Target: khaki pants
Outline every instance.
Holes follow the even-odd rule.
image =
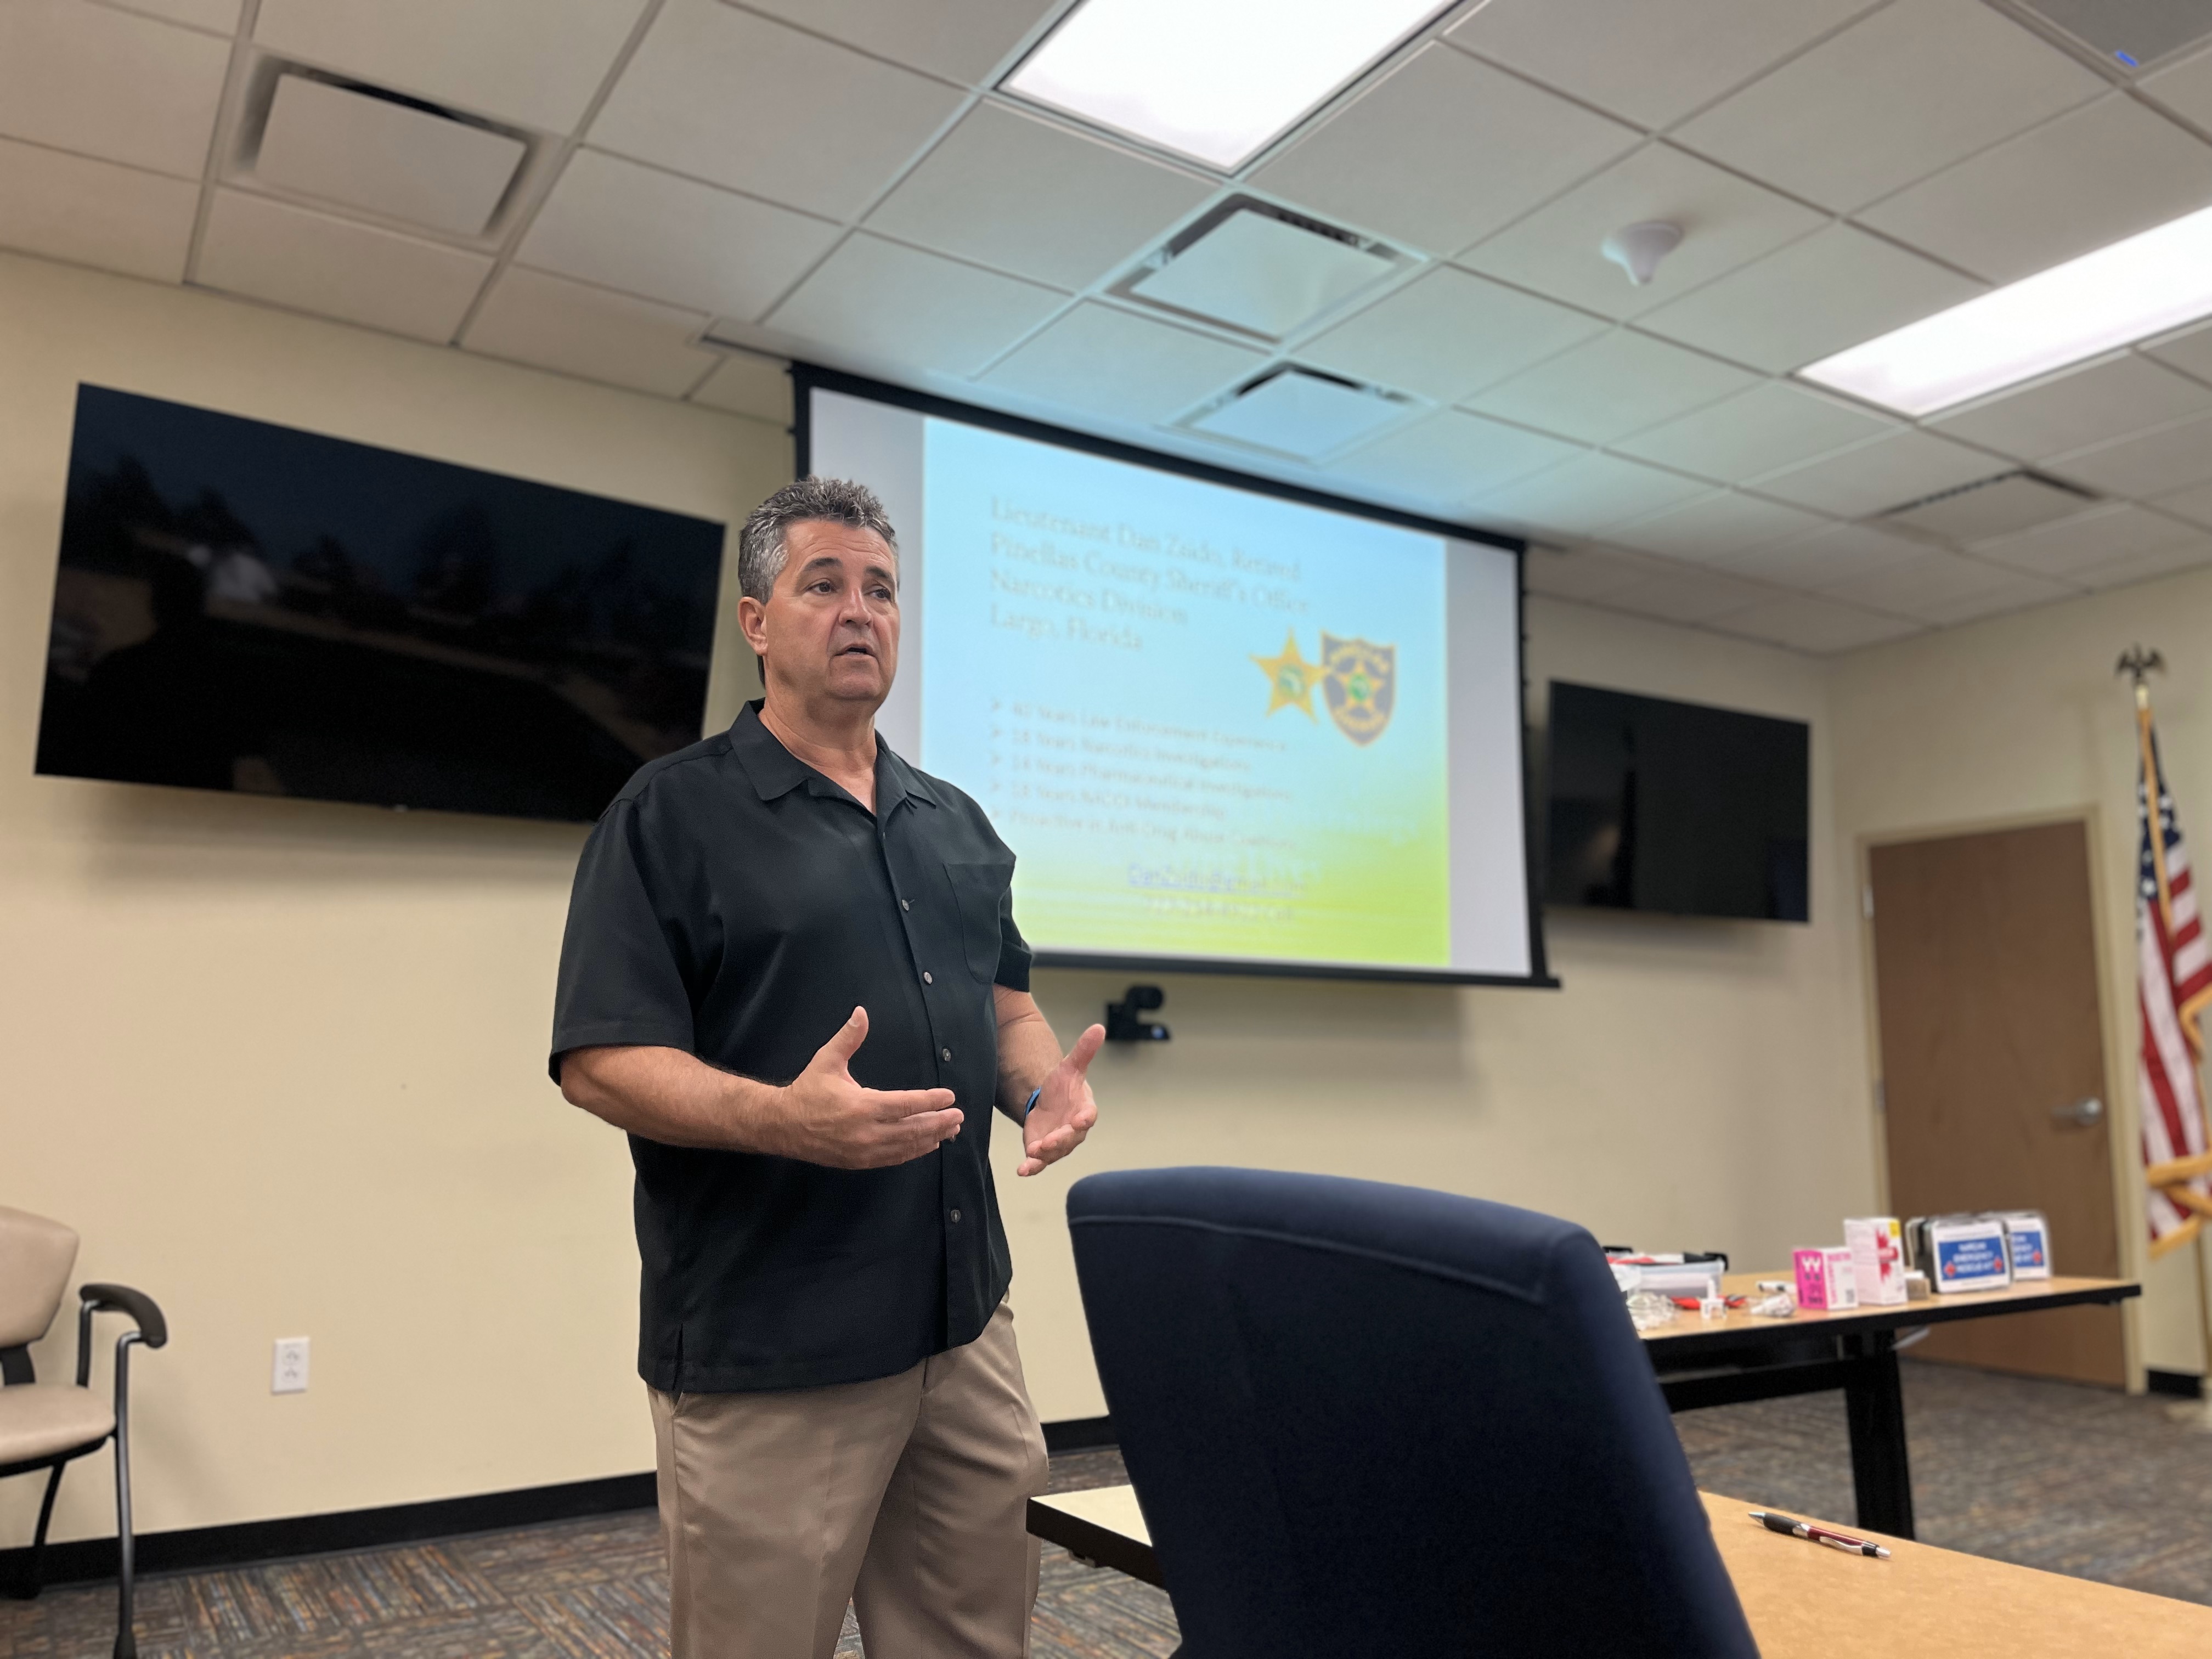
[[[1018,1359],[1010,1307],[1001,1304],[979,1339],[888,1379],[775,1393],[649,1394],[656,1437],[659,1502],[672,1581],[672,1659],[830,1659],[851,1600],[870,1659],[1022,1659],[1037,1586],[1039,1545],[1026,1531],[1026,1499],[1045,1490],[1046,1452]]]

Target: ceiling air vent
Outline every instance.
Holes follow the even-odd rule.
[[[2212,10],[2200,0],[2017,0],[2021,9],[2042,20],[2100,58],[2133,70],[2145,69],[2212,37]]]
[[[1328,454],[1398,418],[1413,405],[1404,395],[1304,368],[1285,367],[1269,372],[1215,402],[1185,422],[1191,430],[1308,461]]]
[[[476,237],[485,232],[527,155],[530,146],[522,137],[399,94],[287,70],[276,78],[251,175],[264,185],[448,235]]]
[[[2018,469],[1948,489],[1878,514],[1881,525],[1949,542],[1970,543],[2024,530],[2080,513],[2100,500],[2090,492],[2037,473]]]
[[[1379,242],[1246,197],[1225,202],[1166,244],[1113,291],[1139,303],[1269,340],[1280,339],[1390,275],[1407,263],[1406,256]]]

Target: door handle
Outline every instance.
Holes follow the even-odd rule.
[[[2097,1097],[2087,1097],[2069,1104],[2053,1108],[2051,1112],[2053,1121],[2058,1125],[2079,1127],[2093,1127],[2101,1121],[2104,1112],[2104,1104]]]

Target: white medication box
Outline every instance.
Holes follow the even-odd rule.
[[[2008,1261],[2012,1281],[2049,1279],[2052,1275],[2048,1225],[2041,1212],[2022,1211],[2002,1213],[1996,1217],[2005,1228]]]
[[[1844,1224],[1845,1244],[1850,1254],[1857,1300],[1863,1306],[1900,1305],[1908,1300],[1903,1230],[1897,1217],[1846,1219]]]
[[[1932,1287],[1938,1295],[2005,1288],[2012,1282],[2006,1252],[2004,1223],[1992,1218],[1944,1218],[1928,1222],[1929,1273]]]

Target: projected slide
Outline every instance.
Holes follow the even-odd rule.
[[[1194,959],[1511,976],[1531,971],[1521,814],[1516,579],[1511,555],[1410,528],[817,389],[811,392],[812,469],[869,482],[883,494],[902,534],[904,638],[898,686],[879,723],[892,745],[975,796],[1017,854],[1016,915],[1041,951],[1137,960]]]

